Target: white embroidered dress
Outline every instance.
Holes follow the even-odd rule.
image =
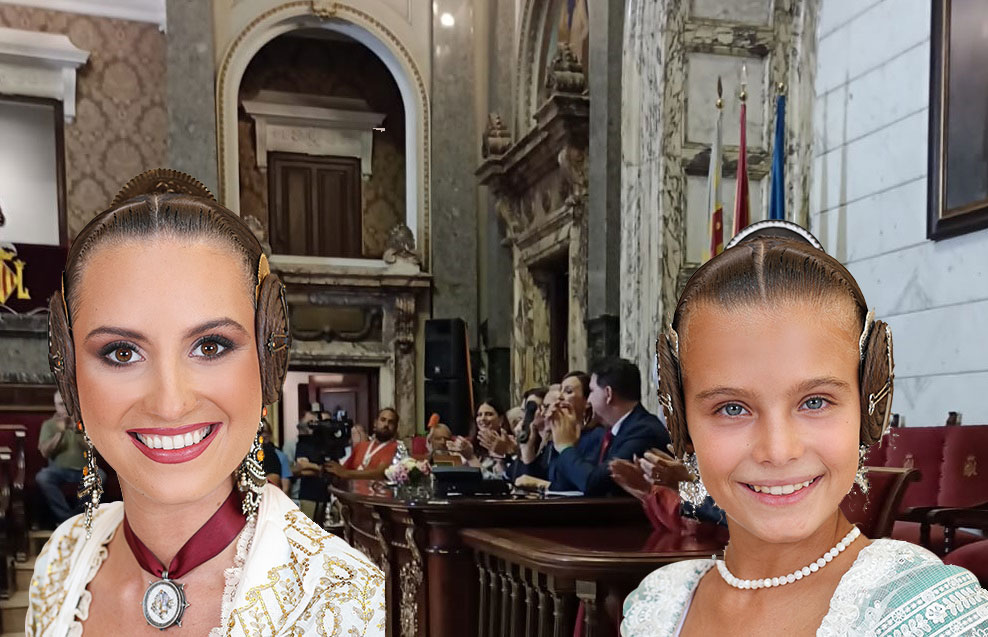
[[[914,544],[881,538],[860,551],[852,566],[841,579],[831,599],[829,609],[816,633],[817,637],[988,637],[988,593],[970,572],[958,567],[944,565],[934,554]],[[625,637],[667,637],[679,634],[696,587],[703,575],[716,565],[713,560],[689,560],[668,565],[651,573],[625,601],[621,635]]]
[[[314,524],[279,489],[267,484],[259,509],[256,524],[248,525],[240,534],[234,566],[228,569],[221,615],[209,637],[275,636],[280,637],[300,637],[314,635],[383,636],[385,632],[385,583],[383,573],[361,553]],[[87,618],[92,597],[87,587],[107,556],[106,546],[123,521],[123,503],[117,502],[101,506],[94,520],[92,538],[87,541],[81,515],[66,521],[56,530],[37,559],[30,589],[25,631],[27,637],[78,637],[83,634],[82,621]]]

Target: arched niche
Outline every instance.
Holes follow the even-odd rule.
[[[401,94],[405,112],[406,198],[405,223],[413,233],[423,269],[429,270],[430,254],[429,226],[430,222],[429,182],[430,178],[430,116],[428,95],[423,77],[406,48],[393,32],[372,16],[356,8],[336,3],[330,15],[315,11],[312,2],[293,2],[267,11],[252,20],[231,41],[218,66],[216,89],[219,195],[221,201],[232,210],[239,213],[240,201],[237,109],[239,88],[248,64],[263,46],[278,36],[303,28],[323,28],[343,34],[364,45],[381,59],[393,76]]]

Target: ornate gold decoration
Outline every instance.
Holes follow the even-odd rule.
[[[962,472],[964,478],[972,478],[977,476],[977,460],[974,454],[967,455]]]
[[[311,7],[310,9],[313,14],[324,20],[334,19],[337,15],[339,8],[339,2],[328,0],[311,0]]]
[[[418,592],[423,582],[422,557],[414,538],[415,526],[409,525],[405,531],[406,542],[411,558],[401,567],[399,575],[401,596],[399,613],[401,632],[402,637],[415,637],[418,633],[417,626],[418,606]]]
[[[546,79],[546,88],[553,92],[560,93],[573,93],[578,94],[583,93],[586,88],[586,79],[584,75],[582,66],[567,43],[561,41],[557,47],[557,52],[551,63]]]
[[[482,156],[485,158],[491,155],[503,155],[511,146],[512,142],[511,135],[499,114],[490,112],[482,141]]]

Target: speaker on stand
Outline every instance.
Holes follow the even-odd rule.
[[[466,323],[461,319],[430,319],[425,322],[425,414],[438,413],[441,421],[448,425],[454,435],[467,436],[470,432],[473,420],[473,394]]]

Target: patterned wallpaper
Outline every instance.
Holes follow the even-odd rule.
[[[388,230],[405,219],[405,169],[404,146],[405,132],[403,106],[398,89],[386,67],[370,50],[359,44],[283,36],[266,45],[249,64],[240,88],[240,99],[248,99],[263,89],[365,99],[372,111],[385,113],[385,133],[375,133],[371,179],[362,181],[363,233],[363,257],[378,258],[384,253]],[[253,120],[241,110],[239,125],[239,140],[241,215],[254,215],[267,226],[268,178],[256,165],[256,158]]]
[[[166,38],[156,25],[4,5],[0,5],[0,26],[36,31],[66,34],[75,46],[90,52],[90,58],[77,74],[77,112],[75,120],[65,127],[65,160],[68,237],[74,237],[89,219],[106,207],[122,185],[137,174],[147,169],[166,165],[168,124],[165,102]]]

